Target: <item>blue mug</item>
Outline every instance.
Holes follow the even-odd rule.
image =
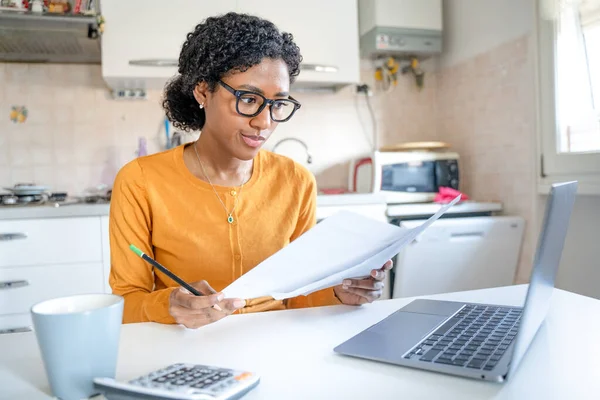
[[[47,300],[34,305],[31,309],[33,325],[48,380],[53,395],[62,400],[78,400],[90,397],[98,393],[93,384],[93,379],[97,377],[115,378],[124,301],[121,296],[110,294],[83,294]]]

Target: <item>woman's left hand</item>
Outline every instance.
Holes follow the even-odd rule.
[[[392,260],[388,260],[383,266],[382,268],[371,271],[371,275],[367,278],[361,279],[345,279],[342,285],[334,286],[334,292],[338,298],[343,304],[352,305],[359,305],[372,302],[378,299],[382,295],[384,286],[384,280],[388,271],[392,268],[393,264]]]

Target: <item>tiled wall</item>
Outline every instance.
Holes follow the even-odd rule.
[[[450,143],[462,156],[462,190],[479,201],[502,201],[506,214],[523,216],[526,220],[526,232],[520,264],[516,280],[520,282],[528,282],[537,227],[532,227],[535,195],[535,128],[534,71],[530,54],[531,36],[525,35],[451,67],[441,69],[437,81],[438,130],[442,139]]]
[[[396,89],[388,93],[376,88],[369,63],[363,62],[363,80],[376,90],[370,100],[376,116],[381,145],[414,140],[442,140],[448,142],[462,157],[462,189],[477,201],[502,201],[508,214],[524,216],[529,224],[532,220],[534,180],[534,130],[533,71],[529,54],[530,39],[527,35],[460,63],[432,72],[436,65],[426,65],[425,88],[418,89],[411,75],[400,75]],[[100,66],[64,65],[0,64],[0,186],[11,185],[20,182],[34,182],[76,194],[93,185],[110,184],[119,167],[135,157],[138,137],[146,137],[150,152],[160,151],[164,142],[163,117],[159,92],[151,92],[147,101],[118,101],[110,99],[101,77]],[[321,188],[347,186],[349,160],[370,151],[372,124],[364,95],[355,95],[352,87],[335,94],[301,92],[294,95],[304,104],[301,110],[289,123],[281,124],[266,147],[270,148],[281,138],[292,136],[305,140],[314,161],[308,167],[315,173]],[[522,282],[528,279],[534,235],[528,224],[517,281]],[[303,148],[290,141],[277,150],[302,162],[306,159]],[[9,118],[12,105],[27,107],[29,115],[25,123],[12,123]]]
[[[108,100],[100,78],[100,68],[95,66],[38,65],[33,64],[0,64],[0,119],[0,185],[12,185],[19,182],[34,182],[51,186],[55,190],[66,190],[78,193],[90,186],[110,182],[121,163],[135,157],[137,136],[145,136],[150,140],[158,134],[160,128],[161,112],[154,93],[148,102],[130,103]],[[12,123],[9,117],[12,106],[25,106],[29,114],[25,123]],[[157,148],[151,141],[150,148]]]
[[[55,190],[66,190],[75,195],[89,187],[103,183],[110,184],[120,166],[135,157],[139,137],[146,137],[150,152],[160,151],[164,147],[163,112],[160,106],[160,92],[151,92],[147,101],[119,101],[110,99],[97,65],[0,64],[0,175],[0,186],[11,186],[20,182],[32,182],[49,185]],[[291,136],[303,139],[308,145],[314,162],[308,166],[317,175],[318,183],[323,187],[339,187],[348,184],[348,160],[369,151],[372,125],[364,97],[355,95],[352,87],[335,94],[301,92],[295,95],[303,104],[301,111],[290,122],[280,125],[266,148],[271,148],[278,139]],[[434,137],[436,128],[433,116],[434,81],[427,82],[425,89],[417,91],[412,80],[407,76],[401,78],[398,86],[393,92],[381,95],[377,92],[371,99],[376,114],[382,144]],[[278,151],[302,162],[306,159],[302,148],[292,142],[282,144]],[[26,106],[29,116],[24,123],[12,123],[9,116],[12,106]],[[372,82],[368,67],[365,71],[365,80]]]

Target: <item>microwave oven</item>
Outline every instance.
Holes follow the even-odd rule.
[[[355,160],[350,163],[349,184],[349,190],[358,193],[375,193],[383,195],[388,203],[408,203],[429,202],[433,201],[440,187],[448,187],[459,190],[459,156],[456,152],[444,151],[375,151],[370,156]]]

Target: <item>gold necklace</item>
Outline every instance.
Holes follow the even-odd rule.
[[[234,205],[230,213],[219,195],[207,174],[198,153],[195,142],[193,146],[195,151],[196,156],[205,177],[211,186],[220,203],[221,203],[227,214],[228,215],[227,220],[228,223],[231,224],[235,221],[232,215],[237,205],[237,200],[241,193],[243,186],[244,180],[246,173],[243,176],[242,181],[238,190],[237,196],[234,197]]]

